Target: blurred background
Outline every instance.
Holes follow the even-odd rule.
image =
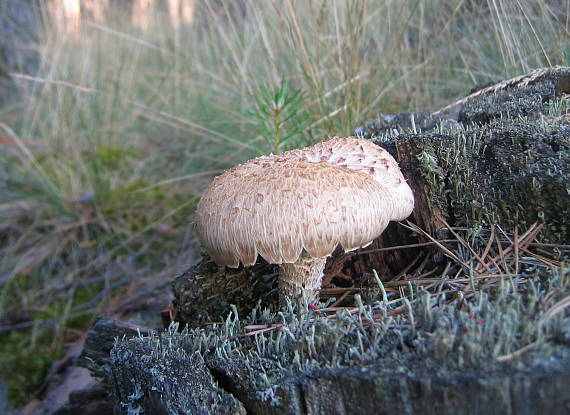
[[[433,111],[482,84],[528,72],[537,66],[570,65],[570,0],[534,1],[524,0],[0,0],[0,395],[5,392],[14,406],[24,404],[38,392],[52,361],[64,355],[67,346],[79,337],[97,314],[103,312],[134,280],[168,279],[192,264],[200,253],[192,230],[192,211],[205,184],[226,167],[255,156],[306,145],[334,135],[347,136],[359,125],[382,114],[416,110]]]

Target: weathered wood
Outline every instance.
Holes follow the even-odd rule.
[[[245,410],[250,414],[388,414],[395,413],[418,414],[566,414],[570,408],[570,395],[566,392],[570,377],[570,346],[559,340],[566,337],[568,319],[552,321],[549,329],[550,339],[528,334],[539,331],[540,315],[524,311],[536,309],[544,297],[570,289],[568,283],[560,279],[559,286],[538,288],[534,293],[499,293],[495,300],[484,293],[462,304],[462,312],[453,304],[435,307],[428,297],[413,306],[412,315],[401,315],[388,320],[371,320],[372,308],[334,320],[285,310],[282,316],[269,317],[269,323],[286,322],[280,330],[272,330],[253,336],[244,335],[242,320],[230,317],[222,327],[191,330],[180,334],[173,328],[165,332],[118,342],[111,354],[109,381],[113,386],[116,414],[126,414],[139,408],[151,413],[240,413]]]
[[[201,354],[197,352],[189,354],[180,348],[175,355],[167,353],[169,338],[164,338],[165,343],[156,348],[154,344],[146,342],[131,342],[128,347],[115,347],[111,355],[112,361],[111,369],[114,395],[119,404],[115,408],[116,413],[130,414],[134,413],[163,414],[193,414],[197,415],[222,414],[246,414],[245,408],[237,399],[217,386],[214,378],[206,366]]]
[[[149,329],[112,318],[103,316],[97,319],[96,321],[88,332],[81,354],[78,360],[79,365],[89,369],[97,376],[106,376],[100,370],[108,364],[110,352],[118,338],[129,338],[143,334],[148,334]]]
[[[439,218],[444,218],[451,226],[488,227],[490,223],[498,223],[510,231],[516,226],[526,227],[537,221],[545,223],[548,230],[545,234],[548,242],[563,243],[570,240],[570,230],[566,219],[570,213],[570,122],[567,96],[570,92],[570,68],[556,67],[536,71],[486,87],[430,115],[423,113],[383,117],[358,128],[356,132],[388,148],[395,156],[414,191],[416,202],[412,220],[433,235],[444,225]]]
[[[95,386],[88,389],[75,391],[70,394],[67,404],[58,409],[54,413],[54,415],[75,415],[79,414],[84,415],[113,415],[113,406],[109,398],[109,394],[106,388],[102,386]]]
[[[430,234],[445,238],[447,233],[442,231],[447,225],[475,229],[487,228],[492,224],[498,224],[507,231],[528,227],[535,222],[545,223],[542,241],[561,244],[570,240],[570,229],[567,219],[570,215],[570,124],[568,98],[570,91],[570,67],[556,67],[535,70],[530,73],[484,87],[432,114],[423,112],[382,116],[355,129],[355,135],[369,138],[388,149],[398,161],[403,172],[414,192],[416,205],[410,220]],[[418,243],[417,237],[401,227],[391,226],[375,243],[378,248]],[[419,253],[419,249],[381,254],[393,275],[407,266]]]
[[[534,70],[527,74],[504,80],[481,88],[477,88],[469,95],[452,103],[437,111],[432,115],[437,118],[441,116],[458,120],[466,121],[465,112],[465,108],[485,97],[494,97],[493,100],[497,102],[496,98],[498,94],[506,92],[511,93],[518,91],[523,91],[523,94],[527,94],[528,89],[534,85],[547,84],[552,86],[556,95],[559,96],[570,93],[570,67],[557,66],[549,68],[541,68]],[[486,108],[503,114],[508,110],[505,107],[499,108],[495,105],[491,105]],[[523,110],[528,111],[528,107]]]
[[[277,268],[262,261],[252,267],[247,268],[229,269],[217,266],[209,257],[205,256],[200,262],[174,280],[173,287],[175,294],[172,313],[172,320],[195,327],[200,327],[206,323],[219,322],[223,320],[227,314],[231,304],[235,304],[241,316],[250,312],[260,300],[268,303],[273,303],[277,301]]]
[[[111,351],[118,339],[124,340],[149,334],[149,329],[107,317],[100,317],[88,333],[78,364],[90,369],[95,375],[107,379],[108,384],[114,385],[113,392],[127,413],[144,408],[145,413],[160,414],[182,413],[195,414],[223,413],[221,409],[231,409],[230,413],[245,413],[238,402],[232,397],[213,386],[215,382],[205,365],[200,355],[183,356],[177,361],[164,362],[159,355],[143,345],[140,349],[117,352],[111,357]],[[95,410],[102,410],[102,406],[108,399],[109,390],[99,389],[79,392],[71,396],[69,404],[58,413],[64,415],[71,412],[75,405],[85,411],[89,410],[91,400]],[[145,368],[154,367],[151,372],[140,370],[141,357],[144,361]],[[168,396],[168,401],[161,400],[160,396]],[[112,359],[120,360],[120,364],[113,363]],[[141,379],[141,373],[146,374]]]
[[[320,369],[287,380],[280,385],[279,404],[272,405],[270,399],[262,400],[239,381],[232,384],[230,390],[243,401],[250,414],[380,414],[393,414],[397,413],[421,415],[439,414],[468,415],[478,414],[485,415],[498,414],[532,415],[542,413],[566,415],[570,409],[570,399],[567,392],[567,386],[570,379],[570,365],[553,370],[523,371],[507,373],[479,372],[475,371],[443,376],[428,374],[421,375],[388,369],[378,365],[358,368]]]
[[[286,378],[274,385],[273,389],[259,390],[247,379],[264,376],[263,369],[253,373],[244,365],[230,364],[223,368],[215,366],[217,362],[205,362],[216,375],[218,384],[223,383],[225,390],[237,398],[210,407],[211,403],[186,403],[192,396],[201,395],[209,377],[203,361],[190,358],[167,359],[167,363],[148,359],[146,350],[139,344],[122,344],[114,353],[129,353],[115,357],[115,362],[128,362],[128,367],[116,363],[114,372],[120,371],[117,383],[123,390],[122,405],[139,405],[148,413],[183,413],[187,414],[214,413],[244,413],[242,408],[246,409],[248,414],[392,414],[396,413],[417,414],[501,415],[567,414],[570,409],[570,397],[567,392],[570,379],[570,365],[548,370],[541,369],[504,372],[469,371],[442,375],[426,373],[420,374],[401,369],[386,368],[381,365],[370,365],[359,368],[329,368],[313,370]],[[140,396],[131,403],[125,396],[133,396],[136,387],[140,388]],[[165,410],[170,401],[171,409]],[[214,396],[208,395],[206,402]],[[186,406],[189,410],[180,410]],[[201,380],[194,380],[197,375]]]

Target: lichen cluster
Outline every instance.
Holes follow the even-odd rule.
[[[474,228],[484,228],[496,223],[507,229],[526,228],[536,222],[545,223],[546,229],[542,236],[544,242],[565,243],[570,239],[570,230],[566,220],[570,215],[570,122],[568,118],[569,102],[567,98],[556,98],[548,84],[518,93],[503,92],[488,96],[484,95],[466,104],[459,116],[461,123],[450,123],[441,118],[439,125],[429,127],[429,132],[413,131],[410,127],[380,131],[368,129],[365,133],[394,152],[410,143],[416,151],[414,162],[400,161],[404,175],[425,184],[432,211],[441,211],[452,225]]]
[[[314,376],[319,370],[358,367],[377,367],[383,371],[448,377],[464,371],[477,371],[481,372],[550,369],[556,369],[570,361],[569,319],[562,313],[547,312],[554,303],[570,294],[570,269],[560,268],[526,273],[533,280],[520,287],[516,279],[506,280],[493,292],[477,292],[471,298],[436,296],[416,287],[403,302],[408,305],[408,313],[390,315],[394,308],[384,302],[380,290],[364,302],[357,297],[358,309],[340,311],[333,317],[321,316],[301,303],[289,303],[287,308],[277,314],[257,307],[248,318],[240,319],[235,306],[223,324],[200,329],[183,329],[174,323],[165,333],[154,332],[150,336],[118,341],[112,353],[113,367],[120,367],[126,359],[140,359],[146,371],[158,370],[156,365],[160,366],[199,356],[212,373],[221,373],[232,388],[255,393],[257,398],[270,406],[278,406],[289,399],[288,389],[293,379]],[[261,323],[270,328],[254,334],[247,328]],[[135,356],[131,351],[144,345],[144,356]],[[137,388],[133,378],[133,392]]]

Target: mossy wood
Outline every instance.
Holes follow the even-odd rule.
[[[434,375],[424,368],[411,370],[405,366],[397,368],[380,364],[351,368],[327,368],[312,370],[303,374],[291,375],[271,387],[260,389],[250,378],[264,376],[266,370],[261,367],[256,370],[238,358],[204,361],[197,355],[188,355],[182,350],[177,353],[152,356],[151,346],[146,342],[135,341],[119,345],[113,351],[116,399],[124,406],[115,413],[129,414],[141,408],[148,414],[292,414],[411,414],[498,415],[515,414],[520,415],[546,413],[553,415],[569,413],[570,401],[567,391],[570,380],[570,364],[557,368],[532,367],[528,370],[488,371],[468,371]]]
[[[242,319],[233,312],[222,325],[180,331],[175,324],[166,331],[117,341],[106,364],[106,380],[110,384],[117,414],[151,413],[156,414],[221,414],[225,413],[272,414],[397,414],[566,414],[570,408],[567,386],[570,379],[570,318],[561,313],[545,318],[543,299],[570,296],[570,270],[544,269],[524,275],[534,281],[529,290],[506,283],[493,296],[481,291],[467,300],[458,300],[439,305],[439,299],[420,291],[408,314],[391,315],[384,302],[372,297],[354,312],[340,312],[333,320],[294,305],[276,314],[256,309],[256,315]],[[262,320],[271,328],[252,334],[247,325]]]
[[[426,293],[404,314],[378,319],[373,316],[388,315],[384,302],[374,298],[353,314],[340,312],[334,320],[292,307],[280,314],[257,311],[257,316],[242,321],[237,317],[247,315],[259,299],[269,302],[275,297],[275,268],[260,261],[252,268],[225,270],[206,258],[175,281],[173,319],[197,328],[179,334],[174,326],[169,331],[117,342],[103,371],[115,399],[115,413],[260,413],[298,414],[336,413],[563,414],[570,410],[567,386],[570,379],[570,322],[564,311],[545,319],[544,298],[568,298],[570,276],[565,268],[529,268],[516,277],[534,281],[520,291],[511,278],[493,298],[481,291],[467,300],[439,302]],[[416,195],[416,208],[410,220],[438,238],[446,224],[478,231],[496,223],[506,230],[525,229],[534,222],[544,223],[541,242],[564,244],[570,239],[567,218],[570,214],[570,127],[569,116],[570,68],[550,68],[482,89],[434,114],[420,113],[385,116],[356,129],[355,134],[371,138],[394,154]],[[423,248],[379,252],[374,249],[425,241],[406,228],[394,223],[365,253],[332,255],[327,272],[354,278],[375,268],[384,282],[410,264]],[[244,324],[255,324],[262,319],[270,329],[253,336],[244,330]]]
[[[433,114],[419,114],[419,120],[412,121],[413,113],[399,119],[398,126],[388,123],[376,122],[368,123],[357,131],[386,147],[394,154],[413,188],[416,200],[413,221],[433,236],[443,225],[441,218],[454,227],[485,228],[496,223],[508,230],[528,228],[534,222],[544,223],[546,228],[542,236],[542,241],[561,244],[570,241],[570,226],[567,219],[570,213],[570,68],[559,67],[541,70],[484,88]]]
[[[430,234],[445,238],[448,234],[443,230],[447,225],[474,229],[488,229],[491,224],[498,224],[507,231],[526,229],[535,222],[544,223],[545,229],[541,235],[541,242],[559,244],[567,243],[570,239],[570,158],[570,67],[558,67],[536,70],[527,75],[521,76],[482,88],[434,113],[423,112],[383,116],[356,129],[354,134],[369,138],[388,149],[398,161],[414,192],[415,208],[411,220]],[[417,242],[404,227],[392,225],[375,244],[375,248],[395,246]],[[418,250],[387,252],[374,260],[398,273],[417,255]]]

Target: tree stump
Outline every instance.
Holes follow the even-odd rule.
[[[435,299],[431,293],[403,280],[415,302],[402,299],[402,307],[393,311],[379,290],[370,293],[367,306],[355,295],[355,307],[339,312],[333,317],[292,304],[277,313],[254,303],[263,298],[269,305],[276,274],[275,267],[261,262],[249,269],[225,270],[206,258],[174,282],[176,300],[170,313],[174,320],[194,328],[179,332],[179,326],[126,340],[118,340],[100,369],[113,394],[116,414],[148,413],[355,414],[369,413],[444,414],[567,414],[570,410],[570,395],[566,392],[570,376],[569,320],[566,303],[570,290],[570,276],[565,268],[546,265],[524,267],[497,285],[492,294],[474,289],[476,283]],[[570,215],[570,68],[557,67],[538,71],[480,89],[438,112],[387,115],[356,129],[354,133],[384,146],[395,156],[415,193],[416,207],[410,221],[427,233],[419,234],[408,227],[393,223],[373,245],[353,254],[335,253],[326,267],[326,286],[365,285],[373,268],[385,284],[419,261],[435,264],[440,260],[426,235],[445,238],[451,228],[468,228],[474,234],[495,224],[515,234],[537,222],[544,226],[540,239],[544,246],[563,247],[570,238],[568,219]],[[527,289],[514,289],[524,279]],[[390,247],[413,244],[405,250]]]

